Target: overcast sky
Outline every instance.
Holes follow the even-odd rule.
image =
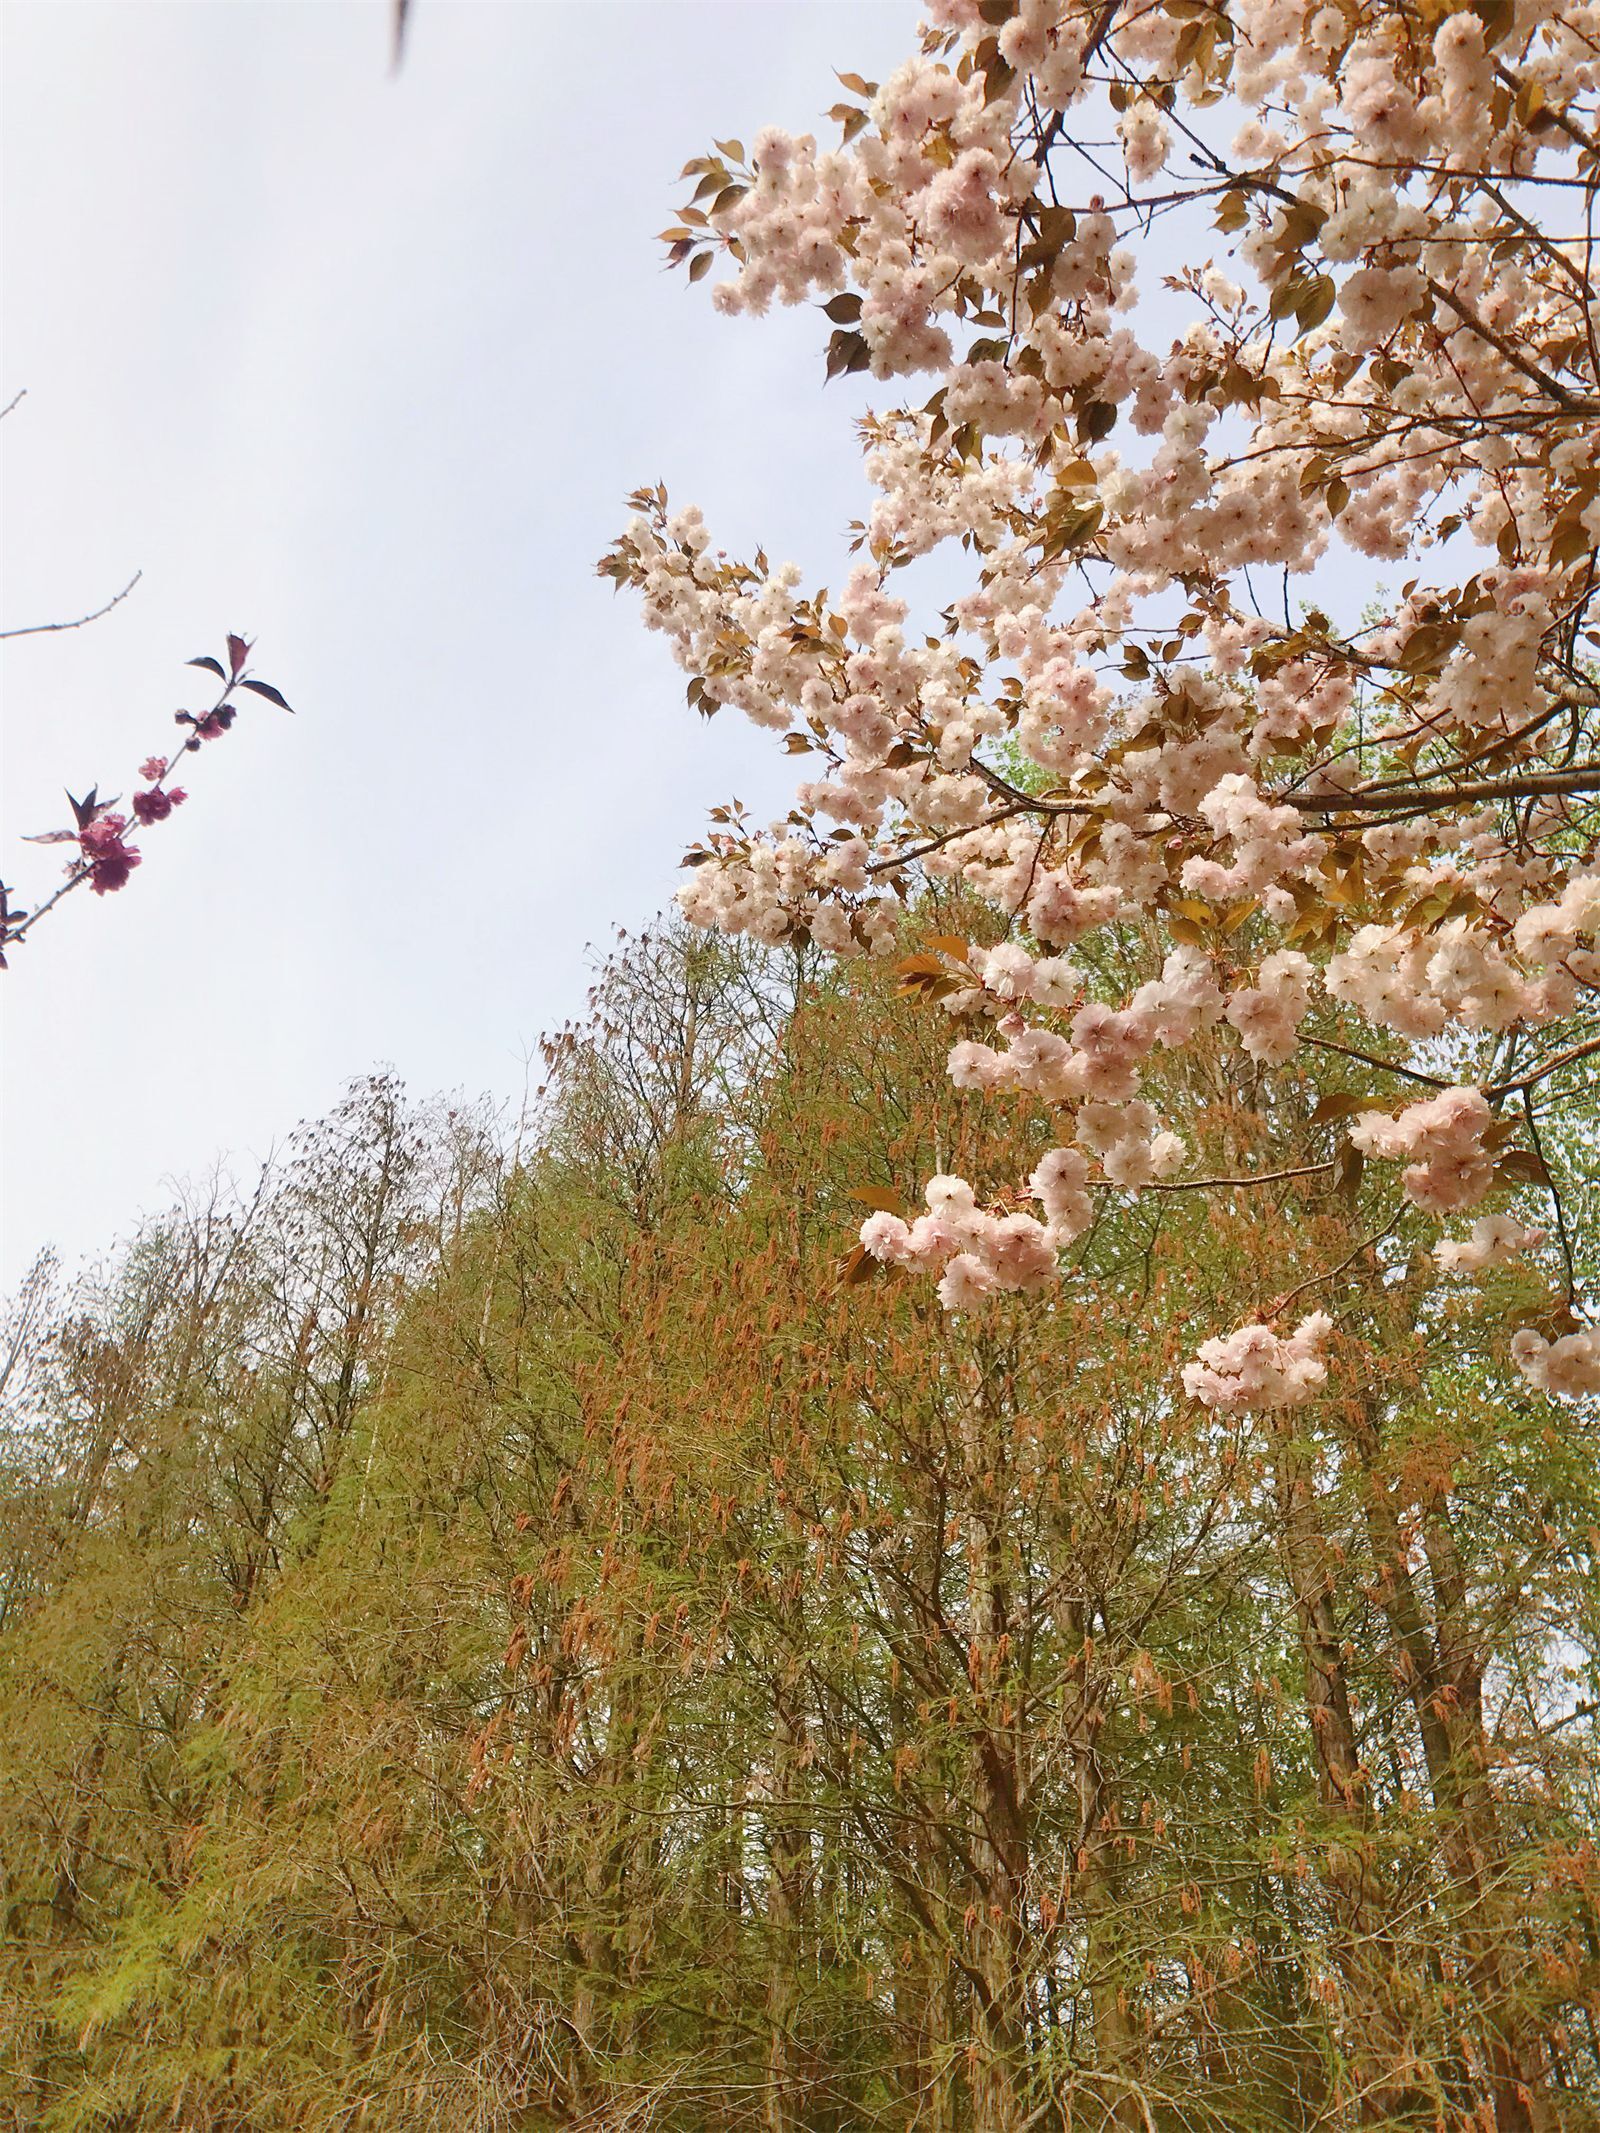
[[[0,1280],[9,1284],[47,1241],[71,1256],[100,1248],[166,1203],[166,1182],[230,1157],[242,1168],[374,1064],[393,1064],[414,1088],[518,1096],[536,1039],[581,1003],[588,946],[660,909],[707,808],[733,793],[770,812],[787,790],[787,761],[731,715],[706,728],[688,710],[666,647],[592,571],[635,484],[656,479],[704,506],[720,543],[768,548],[837,583],[844,527],[865,496],[844,391],[823,389],[816,313],[729,323],[659,263],[686,158],[771,119],[808,128],[836,97],[833,67],[880,76],[908,49],[918,10],[898,0],[419,1],[403,74],[387,76],[387,0],[29,0],[4,7],[2,399],[27,391],[0,430],[4,507],[0,628],[77,616],[142,571],[135,594],[92,628],[0,646],[0,871],[30,903],[56,878],[60,854],[17,841],[62,820],[62,786],[121,791],[205,684],[182,663],[238,629],[298,716],[255,705],[193,764],[191,804],[140,838],[146,862],[120,896],[74,895],[0,980],[4,1163]]]

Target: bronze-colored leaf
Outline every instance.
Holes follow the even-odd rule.
[[[858,1243],[844,1259],[839,1268],[838,1286],[842,1288],[860,1285],[871,1279],[879,1270],[880,1263]]]
[[[1533,1149],[1514,1149],[1504,1154],[1494,1166],[1496,1183],[1509,1185],[1529,1183],[1551,1188],[1553,1182],[1542,1157]]]
[[[1349,1092],[1334,1092],[1320,1099],[1312,1114],[1311,1124],[1318,1125],[1384,1108],[1382,1100],[1374,1095]]]
[[[903,1203],[899,1195],[887,1188],[867,1186],[851,1189],[849,1197],[873,1210],[899,1215],[903,1215]]]

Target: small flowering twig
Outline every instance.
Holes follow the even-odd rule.
[[[275,686],[251,676],[246,665],[250,643],[232,632],[226,639],[228,665],[208,654],[186,663],[216,675],[224,686],[208,709],[201,712],[177,711],[175,721],[189,730],[175,755],[151,755],[137,773],[146,782],[135,791],[130,802],[132,819],[114,811],[116,799],[100,799],[97,785],[81,800],[68,793],[74,827],[48,831],[23,839],[28,843],[76,845],[64,883],[30,911],[11,904],[12,891],[0,881],[0,968],[7,968],[6,949],[26,936],[66,896],[86,883],[99,896],[124,888],[134,868],[142,863],[142,852],[126,840],[130,827],[147,828],[164,820],[187,799],[187,792],[170,781],[183,757],[227,732],[237,716],[236,691],[247,690],[290,712],[292,708]]]

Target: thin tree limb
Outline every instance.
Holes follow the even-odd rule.
[[[73,620],[47,623],[0,630],[0,640],[16,638],[37,634],[74,630],[99,619],[110,612],[126,599],[142,577],[142,570],[136,572],[123,588],[99,608]]]

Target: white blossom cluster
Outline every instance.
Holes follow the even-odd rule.
[[[1543,1242],[1546,1234],[1542,1228],[1525,1225],[1508,1214],[1491,1214],[1477,1219],[1464,1240],[1442,1240],[1435,1249],[1435,1261],[1443,1271],[1472,1274],[1491,1268],[1510,1265]]]
[[[1304,1317],[1291,1335],[1281,1337],[1265,1324],[1248,1324],[1223,1337],[1202,1342],[1196,1360],[1184,1366],[1184,1389],[1206,1406],[1222,1412],[1286,1409],[1303,1405],[1326,1380],[1327,1367],[1320,1350],[1332,1330],[1332,1318],[1320,1311]]]
[[[1406,1164],[1401,1178],[1406,1194],[1415,1204],[1437,1214],[1455,1213],[1478,1204],[1494,1184],[1495,1156],[1484,1140],[1496,1121],[1482,1090],[1457,1086],[1412,1105],[1393,1117],[1377,1111],[1362,1113],[1351,1127],[1350,1140],[1363,1153]]]
[[[763,831],[733,821],[707,838],[679,896],[696,923],[846,954],[895,950],[907,868],[990,905],[1004,944],[977,952],[949,1007],[991,1017],[993,1041],[964,1034],[949,1056],[958,1087],[1026,1096],[1069,1116],[1070,1213],[985,1214],[964,1181],[947,1179],[914,1224],[874,1215],[862,1237],[874,1256],[936,1275],[951,1308],[1052,1279],[1051,1256],[1086,1227],[1089,1184],[1130,1192],[1170,1183],[1185,1149],[1143,1092],[1151,1055],[1217,1033],[1252,1076],[1290,1065],[1316,1012],[1338,1011],[1361,1051],[1470,1033],[1528,1032],[1555,1059],[1600,995],[1600,875],[1579,828],[1569,637],[1600,537],[1600,442],[1577,268],[1541,230],[1508,239],[1504,187],[1551,171],[1600,122],[1600,5],[1521,0],[1514,11],[1343,11],[1320,0],[1238,0],[1215,35],[1190,7],[933,0],[925,45],[863,99],[840,147],[768,127],[737,166],[710,162],[682,241],[728,266],[713,298],[728,313],[825,300],[839,366],[906,383],[907,400],[862,425],[871,501],[844,585],[808,596],[798,567],[717,553],[699,515],[645,491],[606,568],[636,589],[706,708],[735,707],[802,759],[793,812]],[[1355,1123],[1356,1148],[1400,1165],[1409,1201],[1441,1218],[1476,1207],[1496,1183],[1500,1130],[1485,1092],[1465,1085]],[[1343,627],[1289,597],[1337,544],[1405,571],[1406,587],[1374,621]],[[1146,320],[1135,248],[1151,191],[1192,197],[1217,252],[1175,276]],[[1049,144],[1113,78],[1125,184],[1077,196]],[[1119,1000],[1090,999],[1070,954],[1107,927],[1167,935],[1162,973]],[[938,550],[970,553],[974,567],[931,635],[892,588],[899,566]],[[1503,1263],[1519,1226],[1488,1216],[1437,1260],[1462,1275]],[[1473,553],[1456,583],[1426,576],[1454,530]],[[1180,122],[1209,145],[1202,177],[1171,153]],[[1257,571],[1283,576],[1283,622],[1256,603]]]
[[[977,1207],[971,1185],[957,1176],[935,1176],[925,1189],[927,1212],[910,1224],[890,1212],[875,1213],[861,1227],[861,1243],[872,1256],[886,1264],[940,1273],[939,1299],[947,1310],[960,1312],[995,1292],[1040,1289],[1056,1279],[1058,1252],[1091,1218],[1080,1181],[1075,1191],[1052,1172],[1046,1206],[1051,1219],[1044,1225],[1025,1213],[991,1214]]]
[[[1530,1328],[1522,1328],[1513,1337],[1510,1350],[1518,1368],[1530,1386],[1549,1395],[1571,1398],[1600,1394],[1600,1334],[1590,1331],[1577,1331],[1548,1340]]]

